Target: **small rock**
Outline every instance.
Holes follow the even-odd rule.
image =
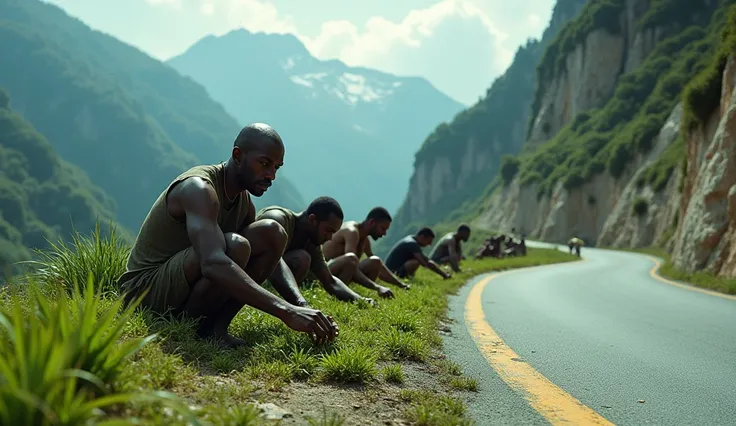
[[[282,408],[272,403],[256,403],[257,408],[259,408],[262,412],[261,416],[268,420],[279,420],[284,418],[291,417],[291,413],[289,411]]]
[[[645,403],[645,400],[641,399],[637,401],[637,402],[641,404]]]
[[[353,408],[356,409],[360,409],[361,407],[361,405],[359,404],[353,404]]]
[[[612,406],[604,405],[602,405],[603,408],[607,408],[608,409],[612,408]]]

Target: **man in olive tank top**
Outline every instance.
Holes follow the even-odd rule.
[[[279,134],[268,125],[256,123],[242,129],[235,141],[230,158],[225,163],[193,167],[175,178],[154,203],[144,221],[128,258],[126,270],[118,282],[128,300],[144,294],[141,305],[159,313],[173,312],[200,319],[198,333],[201,337],[219,337],[232,347],[245,343],[227,333],[229,324],[245,303],[277,317],[293,330],[313,334],[321,341],[334,339],[337,333],[337,325],[320,311],[295,305],[296,295],[286,293],[284,301],[260,286],[273,271],[282,256],[287,240],[283,227],[273,220],[256,220],[251,195],[260,197],[270,186],[283,162],[284,146]]]
[[[372,299],[363,297],[352,290],[330,271],[321,248],[322,244],[331,239],[333,234],[341,228],[344,216],[341,207],[337,201],[330,197],[319,197],[311,202],[305,211],[296,213],[286,208],[278,206],[272,206],[262,209],[257,216],[257,220],[266,219],[271,219],[279,223],[285,230],[287,234],[287,244],[282,258],[269,278],[269,282],[277,289],[282,288],[292,288],[294,293],[299,293],[298,285],[305,280],[310,271],[326,291],[340,300],[350,301],[364,300],[371,304],[375,303]],[[308,303],[301,298],[304,307]]]

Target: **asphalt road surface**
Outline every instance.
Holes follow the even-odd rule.
[[[736,298],[722,297],[656,280],[650,273],[655,264],[651,257],[631,253],[583,248],[582,261],[476,277],[450,300],[452,331],[445,339],[445,348],[450,358],[462,366],[465,372],[479,381],[480,390],[468,397],[468,410],[478,424],[511,424],[736,425]]]

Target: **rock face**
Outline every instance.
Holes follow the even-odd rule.
[[[733,55],[728,59],[722,79],[722,88],[720,105],[705,124],[693,130],[687,137],[687,176],[680,211],[682,219],[677,229],[672,259],[677,267],[690,271],[702,269],[722,276],[736,276],[736,200],[736,60]]]
[[[650,245],[663,237],[670,229],[679,209],[679,191],[680,171],[673,173],[663,191],[657,192],[647,186],[639,187],[637,183],[639,177],[679,135],[682,106],[678,104],[655,139],[652,150],[647,155],[639,155],[631,162],[621,178],[615,179],[608,173],[597,175],[589,182],[578,188],[568,190],[559,182],[549,197],[537,197],[537,185],[521,186],[518,177],[507,187],[493,195],[488,203],[486,212],[475,221],[474,225],[481,228],[506,230],[516,228],[534,237],[549,241],[565,242],[574,233],[592,244],[623,247]],[[632,206],[638,197],[647,200],[649,210],[646,216],[634,216]]]
[[[591,31],[575,49],[565,57],[563,70],[549,82],[539,86],[543,93],[538,111],[535,115],[528,143],[532,146],[536,146],[548,140],[556,134],[579,113],[600,106],[610,98],[621,74],[629,72],[637,68],[646,57],[654,49],[663,32],[658,29],[639,29],[636,24],[638,17],[650,6],[650,0],[626,0],[625,7],[618,18],[621,32],[614,34],[603,28]]]

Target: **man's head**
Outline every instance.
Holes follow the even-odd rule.
[[[276,176],[276,172],[283,164],[285,150],[281,137],[271,126],[260,123],[248,124],[241,130],[234,143],[232,154],[233,169],[239,186],[254,195],[260,197],[271,185]]]
[[[470,228],[467,224],[463,224],[458,227],[456,234],[459,239],[464,242],[467,242],[470,236],[471,232]]]
[[[431,245],[435,237],[435,234],[430,227],[425,227],[418,230],[415,236],[416,241],[418,242],[420,246],[425,247]]]
[[[340,205],[336,200],[330,197],[319,197],[312,201],[305,211],[306,221],[308,228],[309,239],[316,244],[321,245],[330,240],[335,232],[339,230],[342,225],[344,215]]]
[[[387,232],[390,226],[392,219],[388,211],[382,207],[375,207],[370,211],[366,217],[365,222],[368,226],[370,236],[375,240],[376,240],[384,236]]]

